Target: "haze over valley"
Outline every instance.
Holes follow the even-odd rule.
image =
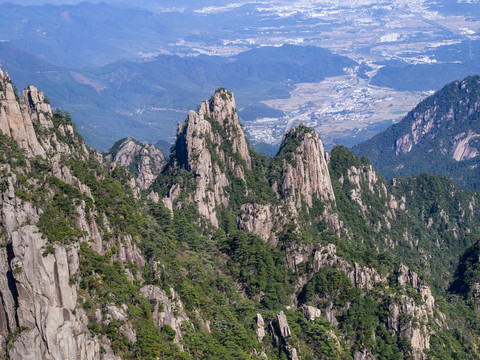
[[[117,0],[106,3],[80,3],[69,5],[27,5],[0,4],[0,38],[6,41],[0,47],[0,61],[20,88],[33,81],[48,93],[53,106],[69,109],[88,143],[105,150],[118,138],[133,136],[143,141],[173,140],[177,122],[182,121],[187,111],[217,88],[225,86],[236,93],[240,116],[252,142],[278,145],[285,130],[304,121],[320,133],[328,148],[337,143],[352,145],[368,138],[396,121],[422,99],[448,82],[478,72],[480,53],[480,15],[478,2],[385,1],[380,4],[374,1],[287,1],[200,2],[139,2],[133,9]],[[280,54],[270,51],[259,51],[261,47],[285,45],[321,47],[346,58],[340,62],[327,53],[291,49]],[[280,111],[272,111],[261,104]]]

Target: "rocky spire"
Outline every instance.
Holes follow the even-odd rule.
[[[291,213],[296,214],[302,207],[302,202],[306,203],[308,211],[320,203],[323,210],[317,209],[316,220],[324,220],[329,229],[339,234],[341,226],[336,210],[335,197],[328,167],[327,154],[324,150],[323,145],[318,135],[313,129],[309,128],[302,123],[285,134],[280,150],[276,157],[281,163],[282,168],[279,183],[272,184],[288,207]]]
[[[88,151],[83,140],[75,130],[75,126],[69,115],[65,116],[61,112],[58,114],[62,119],[55,124],[53,120],[55,116],[52,112],[50,105],[44,96],[43,93],[33,86],[29,86],[23,90],[21,99],[16,93],[7,72],[0,71],[0,129],[4,134],[13,138],[21,148],[25,149],[27,157],[41,156],[44,157],[48,154],[60,153],[65,154],[81,154],[86,155]]]
[[[299,126],[291,129],[284,137],[280,152],[280,156],[284,148],[293,147],[291,149],[283,160],[283,167],[282,176],[280,182],[280,190],[288,200],[291,207],[301,208],[301,200],[304,200],[310,208],[313,204],[313,199],[316,198],[327,203],[335,202],[335,196],[333,190],[323,145],[317,133],[303,124]]]
[[[16,140],[20,147],[26,150],[28,156],[45,155],[45,151],[38,142],[35,132],[31,116],[33,112],[37,113],[37,108],[45,109],[51,111],[48,105],[43,102],[44,98],[42,93],[32,86],[24,91],[24,97],[21,101],[15,92],[8,74],[0,69],[0,131]]]
[[[190,110],[185,125],[179,125],[176,144],[172,156],[172,165],[183,167],[194,175],[196,185],[192,195],[192,199],[199,212],[211,221],[213,225],[218,226],[216,208],[221,205],[228,206],[229,194],[224,190],[230,183],[230,177],[236,177],[245,180],[245,172],[253,166],[244,132],[239,122],[233,93],[222,88],[217,90],[210,100],[203,102],[199,107],[198,113]],[[170,209],[179,193],[177,188],[173,186],[164,202]]]

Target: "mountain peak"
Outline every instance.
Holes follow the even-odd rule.
[[[291,129],[285,134],[278,155],[283,158],[284,166],[284,170],[282,176],[281,189],[284,194],[289,194],[295,198],[295,206],[299,207],[303,198],[311,208],[314,196],[325,201],[335,201],[335,199],[329,173],[326,155],[322,142],[316,131],[308,127],[303,123],[298,126]]]
[[[217,206],[227,206],[229,199],[229,195],[225,188],[229,186],[233,178],[238,178],[245,182],[245,173],[252,168],[252,161],[248,144],[243,129],[238,120],[234,94],[220,87],[210,99],[201,103],[198,109],[198,113],[190,111],[184,125],[180,124],[177,133],[177,139],[171,156],[170,169],[180,166],[187,170],[195,177],[196,185],[192,199],[200,213],[210,220],[214,225],[218,227]],[[170,184],[170,191],[164,202],[171,209],[177,198],[175,189],[177,189],[176,184]]]
[[[137,184],[143,189],[147,189],[153,182],[165,165],[165,158],[162,152],[153,145],[151,144],[144,144],[130,137],[119,140],[116,142],[106,155],[106,158],[111,160],[127,168],[136,178]]]
[[[4,72],[0,70],[0,130],[5,134],[13,138],[18,143],[20,147],[26,150],[28,156],[33,156],[38,155],[45,156],[45,151],[40,145],[36,136],[31,115],[33,108],[26,105],[26,98],[20,99],[13,85],[7,72]],[[27,89],[24,93],[26,95],[32,95],[32,107],[40,104],[40,93],[33,93]],[[37,95],[34,102],[34,95]]]
[[[219,130],[223,133],[222,135],[231,143],[232,149],[234,152],[238,153],[245,162],[248,169],[251,169],[252,164],[247,141],[242,127],[239,122],[236,108],[235,95],[224,88],[219,88],[209,100],[202,103],[199,108],[198,116],[203,117],[209,120],[215,129],[215,123],[218,123],[223,131]]]
[[[43,113],[51,116],[53,115],[49,101],[45,98],[44,94],[40,91],[34,86],[31,85],[24,89],[22,93],[22,97],[23,101],[27,108],[30,114],[37,113]]]
[[[20,98],[7,73],[0,70],[0,130],[6,135],[12,138],[18,143],[19,147],[24,149],[28,157],[40,156],[44,157],[48,154],[62,153],[66,154],[81,153],[85,154],[88,152],[82,138],[76,131],[75,126],[68,113],[62,113],[58,108],[54,115],[47,99],[35,86],[29,86],[24,89]]]
[[[359,154],[368,156],[379,171],[387,178],[413,175],[423,172],[437,173],[450,175],[460,185],[478,189],[480,185],[477,178],[480,149],[480,76],[476,75],[468,77],[461,81],[454,81],[420,103],[399,122],[373,138],[354,147],[353,151]]]

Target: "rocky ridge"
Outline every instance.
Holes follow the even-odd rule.
[[[287,132],[279,152],[271,161],[267,176],[269,188],[274,195],[273,200],[261,202],[250,202],[248,196],[239,208],[238,227],[243,231],[255,233],[274,246],[282,245],[282,233],[291,231],[299,238],[305,235],[300,226],[305,224],[297,219],[304,217],[311,226],[325,221],[328,230],[360,241],[359,233],[367,234],[377,250],[382,246],[393,249],[408,243],[412,253],[422,254],[422,244],[409,236],[409,229],[400,224],[397,219],[411,216],[408,211],[417,205],[405,196],[405,192],[383,180],[367,159],[360,159],[343,148],[336,148],[329,158],[325,153],[320,140],[315,132],[302,125]],[[299,274],[295,287],[299,292],[321,269],[334,268],[342,271],[353,286],[366,294],[380,288],[389,289],[387,277],[374,269],[339,257],[333,244],[324,247],[304,246],[292,244],[286,257],[289,269]],[[437,319],[437,323],[443,324],[444,316],[436,310],[430,288],[420,286],[418,281],[412,285],[398,277],[403,300],[396,302],[392,300],[390,308],[393,317],[384,323],[385,327],[411,342],[415,359],[423,359],[429,348],[429,318]],[[201,188],[207,187],[229,189],[231,185],[227,176],[203,176],[198,173],[198,159],[208,159],[205,169],[216,168],[215,174],[222,168],[229,168],[231,173],[235,171],[235,166],[222,164],[222,154],[211,149],[226,149],[224,144],[212,147],[206,139],[211,139],[214,133],[205,137],[206,130],[187,132],[192,135],[182,143],[197,144],[193,146],[180,148],[178,140],[173,165],[183,164],[178,154],[192,154],[194,150],[198,157],[186,156],[182,159],[192,159],[192,166],[182,166],[186,171],[192,171],[197,185],[202,183],[202,177],[208,179]],[[231,198],[217,198],[207,207],[199,201],[183,198],[181,207],[190,202],[195,205],[201,214],[208,215],[207,209],[218,209],[228,203]],[[337,309],[331,302],[323,309],[314,310],[324,315],[324,319],[338,327],[338,319],[349,309]],[[190,113],[186,126],[193,124],[209,131],[212,123],[202,122],[195,113]],[[238,177],[246,185],[245,194],[253,193],[247,182],[250,171],[255,172],[257,164],[253,160],[251,168],[244,167],[245,172]],[[175,192],[178,198],[185,190],[176,183],[170,189],[170,193]],[[398,316],[417,319],[418,323],[412,321],[398,325]],[[301,269],[307,263],[314,271],[302,277]],[[364,219],[361,232],[356,228],[358,219]],[[407,235],[403,239],[397,239],[393,230]],[[416,298],[422,298],[427,305],[416,304]],[[360,356],[372,356],[367,348]],[[411,287],[416,295],[409,294],[405,287]],[[384,302],[388,298],[386,289],[382,294]],[[212,221],[213,226],[222,227],[218,221]],[[421,224],[425,229],[430,226],[428,221]],[[180,134],[187,133],[184,127],[180,127]],[[471,213],[470,221],[479,216]],[[169,206],[171,210],[178,210],[178,206]],[[259,330],[258,337],[263,338],[263,332]],[[169,205],[170,196],[163,200]],[[299,302],[303,309],[308,305]],[[294,355],[285,350],[291,359]],[[317,318],[308,314],[308,318]],[[200,107],[199,114],[204,114]],[[397,271],[392,269],[390,275]]]
[[[8,334],[15,334],[14,339],[9,341],[8,356],[14,359],[53,358],[72,358],[95,359],[100,352],[100,343],[89,335],[87,328],[86,314],[82,310],[73,315],[78,299],[78,290],[69,284],[68,278],[78,270],[79,264],[78,253],[74,247],[55,244],[51,246],[51,253],[42,256],[48,244],[47,240],[42,234],[38,226],[42,210],[32,202],[18,197],[18,178],[25,175],[22,169],[16,169],[9,163],[2,165],[3,179],[6,185],[0,199],[2,217],[3,237],[6,247],[1,248],[0,257],[5,277],[0,291],[3,300],[1,306],[1,327],[0,340],[4,349],[8,340]],[[52,122],[53,115],[41,92],[32,86],[25,90],[21,99],[17,99],[7,74],[2,72],[0,81],[3,89],[0,100],[2,112],[0,124],[3,133],[13,138],[30,159],[36,156],[45,158],[51,154],[52,170],[59,179],[73,184],[79,180],[72,176],[67,168],[61,165],[60,153],[72,153],[72,147],[58,140],[57,131],[63,137],[76,137],[73,127],[67,123],[57,126]],[[47,137],[39,139],[36,131],[40,130],[46,132],[55,128]],[[79,146],[80,156],[87,156],[86,147]],[[88,191],[85,186],[82,190],[88,195]],[[26,164],[32,166],[31,160]],[[72,141],[80,142],[79,138]]]
[[[386,183],[367,160],[358,158],[343,148],[336,148],[328,158],[317,135],[303,125],[288,132],[279,154],[272,161],[251,152],[235,113],[234,95],[221,88],[189,116],[179,135],[170,161],[149,189],[164,200],[156,202],[138,196],[136,184],[122,166],[111,166],[99,153],[86,147],[66,112],[49,113],[38,90],[30,87],[17,102],[19,111],[28,114],[32,127],[20,125],[20,132],[11,119],[1,126],[11,132],[0,135],[2,180],[0,184],[2,228],[0,254],[0,339],[7,358],[115,359],[120,358],[252,358],[325,358],[338,356],[369,359],[394,353],[426,360],[438,347],[438,339],[448,331],[448,317],[439,311],[427,280],[436,268],[432,264],[421,277],[412,266],[424,260],[435,263],[433,247],[455,254],[453,238],[468,242],[468,234],[478,229],[477,194],[465,193],[440,178],[415,178]],[[431,200],[428,190],[437,194]]]
[[[181,166],[193,175],[195,184],[191,199],[201,215],[205,216],[214,226],[218,226],[218,217],[217,210],[218,206],[227,206],[229,201],[229,195],[226,190],[234,177],[245,181],[245,171],[251,169],[252,163],[248,146],[243,130],[238,121],[234,95],[224,89],[218,89],[210,100],[206,101],[201,104],[197,113],[190,111],[185,125],[179,124],[177,135],[177,141],[174,147],[172,160],[170,167]],[[163,201],[168,208],[172,209],[179,195],[178,186],[172,185]]]
[[[393,125],[370,140],[356,146],[352,150],[358,154],[369,156],[377,170],[389,178],[400,176],[410,176],[424,172],[445,174],[451,176],[460,186],[477,189],[479,181],[476,170],[478,166],[480,147],[479,139],[480,129],[480,76],[468,77],[462,81],[456,81],[447,85],[436,93],[423,101],[398,123]]]
[[[0,356],[15,359],[120,359],[114,353],[109,340],[95,336],[90,327],[95,320],[107,326],[112,319],[121,320],[124,324],[119,331],[133,342],[136,336],[130,319],[121,307],[117,308],[112,305],[103,310],[86,308],[83,304],[90,302],[90,296],[81,289],[76,281],[84,266],[79,244],[89,243],[92,249],[99,254],[105,254],[115,248],[114,260],[140,267],[145,266],[145,261],[131,235],[117,232],[103,211],[95,208],[98,198],[91,182],[86,183],[80,178],[75,166],[80,163],[84,172],[89,163],[101,170],[96,176],[100,182],[105,175],[99,174],[107,169],[100,154],[86,147],[82,139],[77,133],[68,113],[52,112],[42,93],[32,86],[24,90],[22,98],[17,98],[7,73],[0,72],[0,125],[3,151],[1,167],[3,185],[0,196],[1,239],[0,260],[2,275],[0,282],[0,347],[5,350]],[[63,191],[75,197],[75,205],[68,205],[67,195]],[[185,319],[182,311],[177,315],[169,314],[170,323],[174,323],[175,315]],[[124,270],[132,282],[136,278],[129,269]],[[111,239],[117,237],[118,244],[113,247]],[[157,303],[171,303],[161,297]],[[61,228],[64,233],[56,232]]]

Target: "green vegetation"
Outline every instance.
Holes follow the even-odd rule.
[[[255,359],[263,352],[272,360],[284,360],[291,348],[296,348],[301,359],[353,359],[358,351],[383,360],[413,359],[414,349],[408,338],[412,329],[420,329],[423,336],[431,335],[428,356],[441,359],[475,359],[480,331],[476,286],[480,282],[478,229],[480,221],[476,206],[480,201],[478,193],[458,189],[451,180],[443,176],[424,175],[387,182],[375,172],[368,158],[354,155],[346,147],[335,147],[330,154],[329,169],[336,201],[327,203],[314,197],[310,207],[300,196],[298,209],[292,210],[282,189],[285,166],[299,167],[295,160],[301,140],[313,130],[303,125],[287,134],[276,156],[272,159],[250,150],[251,168],[233,146],[240,131],[225,119],[221,125],[213,118],[208,119],[214,134],[205,138],[206,149],[211,154],[213,183],[223,171],[228,183],[223,191],[228,202],[214,204],[220,226],[214,227],[199,211],[193,197],[198,178],[194,171],[196,159],[185,152],[183,133],[175,144],[168,164],[151,188],[141,193],[131,188],[131,174],[124,168],[103,163],[98,153],[91,149],[85,149],[68,113],[58,111],[51,117],[55,127],[49,130],[36,123],[35,130],[56,149],[45,156],[29,157],[8,137],[0,133],[1,191],[10,194],[13,188],[18,204],[29,202],[38,209],[39,221],[29,219],[18,227],[36,225],[46,240],[41,250],[42,260],[51,261],[63,247],[69,254],[78,253],[79,271],[70,275],[69,284],[78,290],[78,301],[71,315],[86,314],[88,331],[102,343],[104,353],[110,348],[123,359]],[[249,214],[243,212],[245,204],[270,205],[273,229],[267,241],[240,226]],[[291,334],[282,339],[272,328],[280,310],[286,314]],[[155,203],[146,196],[154,189],[162,197],[180,189],[169,211],[162,201]],[[261,342],[257,341],[257,313],[264,317],[266,334]],[[20,277],[27,272],[20,264],[7,262],[11,277]],[[303,305],[315,307],[322,315],[310,321],[302,312]],[[10,256],[12,245],[1,232],[0,250]],[[162,295],[151,300],[140,295],[152,287]],[[185,320],[170,326],[161,320],[167,317]],[[427,285],[432,288],[437,304],[431,305]],[[401,262],[417,273],[400,273]],[[339,228],[332,228],[330,215],[338,216]],[[207,197],[213,195],[214,184],[208,183]],[[111,308],[116,307],[121,316],[113,317]]]
[[[480,178],[478,174],[478,156],[460,161],[453,159],[453,150],[456,144],[470,133],[480,134],[480,113],[470,108],[469,104],[479,103],[480,95],[479,76],[470,76],[463,80],[450,83],[437,92],[420,103],[399,122],[371,139],[352,148],[355,153],[368,156],[374,164],[375,168],[387,178],[402,176],[411,176],[426,172],[434,174],[442,174],[450,176],[456,184],[464,188],[475,189],[480,189]],[[404,138],[408,135],[413,139],[412,129],[416,127],[429,128],[428,132],[423,132],[407,154],[401,152],[397,153],[398,147],[397,140]],[[480,147],[478,139],[473,138],[468,144],[472,151],[478,151]],[[414,122],[421,122],[415,126]],[[457,140],[453,138],[460,136]]]

